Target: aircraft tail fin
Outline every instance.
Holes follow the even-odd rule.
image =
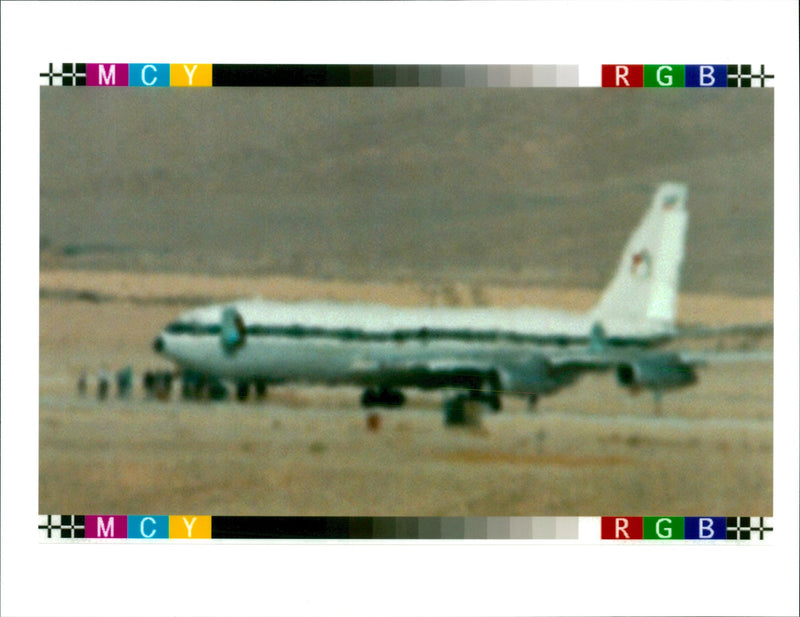
[[[623,323],[653,330],[673,330],[675,322],[681,265],[683,261],[688,215],[686,207],[687,186],[677,183],[663,183],[657,189],[651,206],[626,244],[615,275],[591,312],[592,318],[608,327],[615,323]]]

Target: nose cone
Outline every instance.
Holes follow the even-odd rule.
[[[160,353],[162,353],[164,349],[164,342],[163,338],[160,336],[153,341],[152,346],[155,352]]]

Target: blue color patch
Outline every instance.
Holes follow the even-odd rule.
[[[727,65],[685,65],[685,87],[727,87]]]
[[[724,540],[727,538],[726,517],[685,517],[684,522],[684,539],[689,540]]]
[[[134,87],[170,87],[170,64],[129,64],[129,86]]]
[[[128,539],[169,539],[169,516],[136,516],[128,515]]]

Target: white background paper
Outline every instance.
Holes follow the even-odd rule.
[[[318,4],[204,3],[2,3],[2,593],[3,615],[76,615],[455,614],[488,615],[543,614],[798,614],[798,194],[797,3],[781,2],[322,3]],[[624,63],[717,64],[763,64],[775,78],[775,296],[774,531],[770,541],[748,546],[565,544],[484,543],[275,545],[143,544],[67,545],[38,542],[37,347],[31,344],[38,332],[38,120],[39,74],[52,62],[88,62],[428,64],[580,64],[581,84],[592,74],[599,83],[600,64]]]

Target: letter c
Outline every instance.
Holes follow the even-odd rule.
[[[155,535],[156,531],[155,524],[156,526],[156,521],[151,517],[146,517],[142,519],[140,526],[140,531],[142,536],[147,538],[151,538]],[[150,521],[153,525],[151,533],[147,534],[144,529],[146,521]]]
[[[152,86],[156,83],[157,79],[157,74],[156,74],[151,81],[148,81],[146,78],[145,71],[148,69],[152,69],[156,73],[158,72],[155,66],[151,64],[143,66],[141,75],[142,81],[146,86]]]

